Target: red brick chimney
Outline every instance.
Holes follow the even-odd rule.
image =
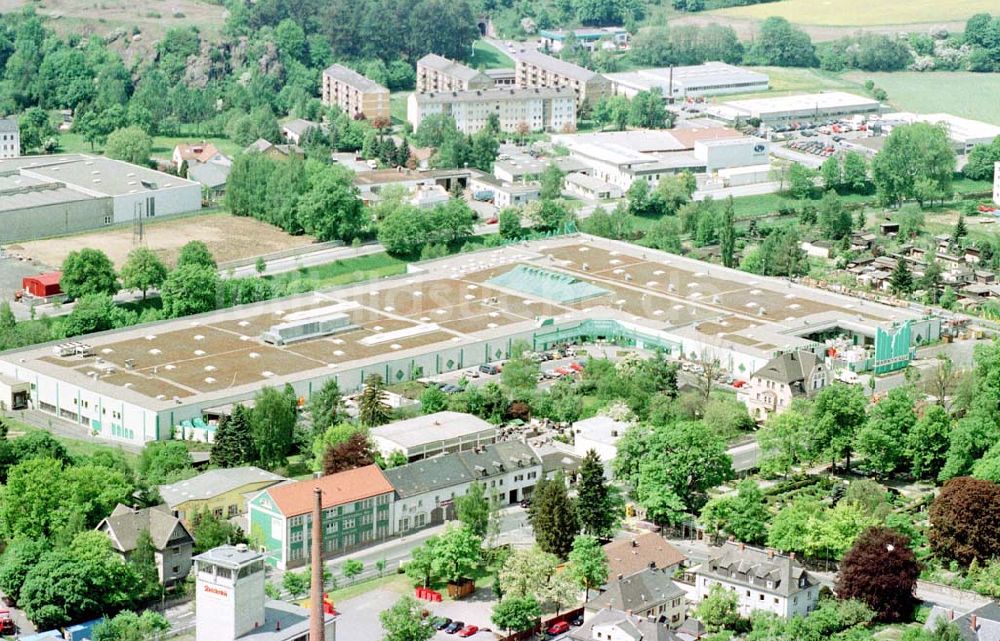
[[[315,499],[312,514],[311,584],[310,597],[310,641],[325,641],[325,616],[323,606],[323,574],[322,545],[322,490],[318,487],[313,489]]]

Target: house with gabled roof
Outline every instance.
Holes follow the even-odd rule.
[[[929,632],[935,630],[941,620],[945,621],[954,626],[958,631],[959,636],[962,641],[1000,641],[1000,603],[992,601],[959,616],[953,611],[935,605],[929,614],[923,628]]]
[[[616,539],[603,546],[608,562],[608,577],[627,577],[650,568],[662,570],[672,575],[678,572],[687,560],[687,556],[660,534],[653,532],[645,532],[632,539]]]
[[[247,497],[276,484],[286,481],[284,477],[253,466],[213,469],[191,478],[168,484],[158,486],[160,496],[174,514],[184,522],[189,523],[197,512],[203,510],[210,512],[218,519],[229,519],[245,514]]]
[[[99,523],[96,529],[109,537],[114,550],[127,560],[136,548],[142,531],[148,531],[155,549],[155,560],[161,584],[168,586],[184,580],[191,569],[194,539],[191,533],[178,518],[174,516],[166,506],[156,506],[139,510],[119,504],[110,515]]]
[[[672,572],[652,568],[646,569],[631,575],[612,579],[603,587],[599,593],[586,602],[584,607],[586,613],[593,614],[608,608],[666,622],[672,628],[677,628],[683,623],[687,606],[685,589],[673,581]]]
[[[697,599],[705,599],[713,585],[719,584],[725,589],[735,591],[739,598],[738,607],[740,615],[746,617],[757,611],[771,612],[786,619],[796,615],[804,616],[815,608],[819,597],[820,584],[795,558],[794,553],[786,555],[773,550],[756,548],[729,540],[720,547],[711,550],[709,559],[693,569]]]
[[[267,488],[248,502],[250,537],[259,544],[269,564],[280,569],[300,566],[308,562],[310,553],[311,511],[314,488],[322,490],[323,530],[323,558],[335,557],[384,539],[392,534],[394,490],[378,466],[370,465],[322,477]]]
[[[755,420],[763,422],[771,415],[780,413],[789,407],[794,399],[800,397],[811,397],[829,383],[828,369],[823,358],[810,351],[797,350],[787,352],[774,357],[761,368],[753,373],[748,383],[740,390],[739,397],[746,405],[750,414]]]
[[[570,631],[569,638],[575,641],[681,641],[680,637],[673,632],[667,623],[659,618],[640,616],[630,612],[607,608],[596,613],[592,618],[588,618],[583,625]]]

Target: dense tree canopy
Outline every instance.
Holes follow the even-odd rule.
[[[678,523],[686,512],[697,510],[704,504],[706,491],[732,476],[731,460],[725,450],[724,442],[709,432],[701,422],[679,422],[660,427],[637,426],[628,430],[619,445],[619,452],[615,462],[615,475],[633,488],[633,495],[646,511],[650,519],[663,523]]]
[[[886,140],[885,144],[872,161],[873,182],[883,203],[892,205],[899,204],[904,200],[913,199],[920,201],[938,200],[950,196],[952,179],[955,168],[955,154],[945,130],[941,127],[926,123],[916,123],[894,128]]]

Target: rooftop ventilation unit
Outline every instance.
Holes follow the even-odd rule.
[[[350,321],[350,317],[343,313],[334,313],[324,316],[309,317],[273,325],[260,336],[265,343],[276,345],[284,345],[300,341],[321,337],[356,328]]]
[[[60,344],[53,347],[53,353],[60,357],[78,356],[85,357],[93,356],[93,350],[91,346],[81,342],[74,341]]]

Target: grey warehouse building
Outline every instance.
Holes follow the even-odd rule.
[[[132,222],[138,215],[146,219],[200,210],[201,204],[201,186],[195,182],[121,161],[82,154],[44,155],[0,160],[0,213],[4,220],[0,242],[27,240],[89,230],[115,224]]]

